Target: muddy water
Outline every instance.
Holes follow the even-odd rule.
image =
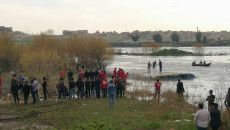
[[[230,87],[230,77],[229,79],[230,71],[230,47],[210,47],[205,49],[206,51],[208,50],[214,54],[225,54],[227,55],[213,56],[130,56],[126,55],[116,56],[115,55],[113,64],[106,69],[111,70],[116,67],[119,68],[123,68],[127,72],[133,75],[154,76],[159,75],[159,71],[158,60],[160,59],[163,64],[163,73],[192,73],[197,77],[193,80],[186,80],[182,81],[184,84],[186,93],[191,97],[187,100],[191,103],[194,103],[204,101],[207,96],[210,89],[213,89],[215,94],[217,98],[217,101],[222,103],[225,96],[227,92],[227,88]],[[166,91],[168,89],[175,90],[177,81],[162,81],[162,89]],[[205,59],[206,63],[210,62],[212,63],[210,67],[194,67],[190,65],[194,61],[198,62]],[[156,69],[151,71],[151,75],[147,73],[147,63],[150,62],[157,61]],[[146,83],[147,88],[149,91],[153,91],[153,85],[154,81]],[[135,85],[139,83],[135,83],[141,81],[132,80],[128,80],[132,83],[129,87],[131,91]],[[133,48],[119,48],[124,52],[131,52]],[[176,48],[187,51],[192,51],[192,47],[188,48]],[[141,86],[141,83],[138,85]]]

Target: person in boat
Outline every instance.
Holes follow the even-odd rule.
[[[206,64],[206,61],[204,61],[203,64]]]
[[[199,64],[202,64],[202,62],[201,60]]]
[[[196,61],[195,61],[193,62],[192,63],[192,64],[196,64]]]

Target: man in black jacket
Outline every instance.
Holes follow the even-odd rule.
[[[89,79],[88,77],[86,82],[85,80],[85,94],[87,99],[89,97],[90,99],[90,91],[91,81],[90,83]]]
[[[47,98],[47,94],[46,96],[47,92],[47,82],[46,77],[43,77],[43,83],[42,84],[44,97],[44,102]]]
[[[184,90],[183,83],[179,80],[181,79],[178,79],[177,88],[177,93],[180,99],[181,97],[183,100],[183,94]]]
[[[78,96],[78,100],[80,96],[82,100],[83,96],[83,92],[84,86],[84,82],[83,82],[81,77],[80,76],[76,83],[76,85],[78,89],[78,94],[77,92]]]
[[[74,98],[75,92],[75,85],[76,87],[74,80],[74,78],[70,78],[69,85],[69,95],[70,93],[69,97],[70,99]]]
[[[12,89],[13,97],[15,102],[16,103],[14,104],[19,103],[19,99],[18,95],[19,87],[17,83],[13,83],[15,84],[12,84],[11,91]]]
[[[23,87],[22,90],[23,88],[24,100],[24,104],[27,104],[28,102],[28,97],[30,93],[31,89],[30,88],[30,84],[29,86],[28,82],[27,80]]]
[[[101,81],[98,75],[96,78],[95,84],[96,96],[99,100],[100,98],[100,93],[101,85]]]
[[[210,94],[206,99],[207,102],[208,100],[208,109],[209,111],[213,110],[213,106],[215,99],[215,95],[213,95],[213,90],[210,90],[209,93]]]
[[[117,99],[118,98],[120,94],[120,99],[122,96],[122,92],[124,85],[124,84],[120,77],[119,78],[119,79],[117,83],[116,89],[117,91],[116,90],[117,94],[116,97],[117,95]]]
[[[215,109],[210,112],[211,120],[209,125],[212,129],[213,130],[218,130],[218,129],[221,125],[222,124],[221,121],[220,110],[218,110],[218,104],[217,103],[213,103],[214,108]]]
[[[230,88],[228,88],[228,92],[225,99],[224,103],[228,110],[230,106]]]

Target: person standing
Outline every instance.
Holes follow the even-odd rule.
[[[97,68],[94,73],[95,79],[96,81],[96,76],[97,78],[100,74],[100,73]]]
[[[27,104],[28,103],[28,99],[31,89],[30,88],[30,84],[29,86],[28,81],[26,81],[23,87],[24,100],[24,104]]]
[[[177,93],[180,99],[181,97],[183,100],[183,92],[186,92],[184,90],[183,83],[179,80],[181,79],[178,79],[177,88]]]
[[[65,92],[66,86],[64,84],[64,79],[62,78],[60,78],[59,82],[56,86],[56,87],[58,90],[58,99],[59,101],[62,95],[65,100]]]
[[[0,74],[0,95],[1,93],[2,80],[1,73]]]
[[[43,77],[43,83],[42,84],[44,97],[44,102],[47,98],[47,82],[46,77]]]
[[[107,90],[108,84],[106,80],[104,79],[102,79],[101,82],[102,82],[101,86],[103,98],[106,98],[107,96]]]
[[[12,91],[11,89],[12,92],[15,103],[15,104],[18,103],[19,103],[18,90],[19,92],[19,84],[18,86],[17,82],[14,82],[11,87]]]
[[[115,100],[116,88],[114,84],[113,85],[113,80],[111,80],[109,86],[108,84],[108,89],[109,101],[109,105],[110,107],[115,106]]]
[[[117,87],[116,85],[117,91],[116,90],[117,94],[117,99],[120,95],[120,99],[122,96],[122,91],[124,86],[123,82],[119,76],[117,83]]]
[[[125,96],[126,86],[127,78],[125,78],[125,74],[122,81],[123,82],[122,95],[124,98]]]
[[[69,95],[70,93],[69,97],[70,99],[74,98],[75,92],[75,85],[74,78],[70,78],[69,87]]]
[[[103,70],[102,70],[100,74],[100,78],[101,80],[105,79],[105,74]]]
[[[152,64],[153,70],[154,70],[156,65],[156,61],[155,60]]]
[[[89,81],[89,77],[87,77],[87,80],[85,82],[85,92],[86,98],[90,98],[91,94],[90,96],[90,88],[91,82]]]
[[[209,94],[210,94],[206,99],[207,102],[208,100],[208,109],[209,111],[213,110],[213,106],[215,99],[215,95],[213,95],[213,90],[209,90]]]
[[[218,104],[217,103],[213,103],[213,106],[214,108],[210,113],[211,120],[209,125],[212,129],[213,130],[218,130],[218,129],[221,125],[222,124],[221,119],[221,114],[219,109],[218,111]]]
[[[68,84],[70,82],[71,78],[73,78],[74,73],[70,70],[69,70],[67,74],[68,76]]]
[[[95,81],[93,79],[91,82],[91,87],[90,88],[91,92],[90,96],[91,94],[91,97],[95,98],[96,97],[95,94]]]
[[[199,109],[196,113],[194,119],[195,122],[197,127],[197,130],[208,130],[208,126],[211,119],[209,111],[202,108],[204,107],[202,103],[199,103],[198,108],[199,106]]]
[[[152,72],[151,71],[151,64],[149,60],[148,65],[148,73]]]
[[[159,67],[161,73],[162,71],[162,62],[163,61],[159,60]]]
[[[159,79],[157,79],[157,82],[155,82],[155,99],[157,98],[158,99],[158,103],[160,101],[160,90],[161,90],[161,82],[159,82]],[[158,97],[158,98],[157,97]]]
[[[78,96],[78,100],[81,96],[81,100],[83,97],[84,83],[82,80],[82,76],[81,78],[80,76],[76,83],[76,85],[78,89],[78,94],[77,92]]]
[[[35,77],[33,80],[32,86],[31,84],[31,88],[33,99],[33,103],[34,105],[37,101],[38,103],[38,82]]]
[[[98,75],[96,78],[95,84],[96,96],[99,100],[100,98],[100,90],[101,86],[100,88],[101,84],[101,81]]]
[[[117,69],[115,68],[113,72],[113,77],[111,78],[116,79],[117,75]]]
[[[95,81],[95,74],[90,68],[90,73],[89,71],[90,75],[90,79],[91,81]]]
[[[229,110],[230,106],[230,88],[228,88],[228,92],[225,99],[224,103],[228,110]]]

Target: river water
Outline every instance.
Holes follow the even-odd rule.
[[[230,71],[230,47],[205,47],[205,54],[211,54],[214,56],[140,56],[122,55],[118,55],[114,56],[114,60],[112,64],[106,68],[109,70],[113,70],[115,67],[124,69],[127,72],[132,75],[138,75],[146,77],[159,75],[159,68],[158,64],[159,58],[163,64],[163,73],[190,73],[195,74],[196,78],[192,80],[183,80],[184,85],[185,89],[185,94],[189,95],[188,102],[194,104],[200,102],[204,102],[207,96],[210,89],[213,89],[214,93],[216,96],[218,102],[222,105],[224,99],[227,92],[227,88],[230,87],[230,77],[229,79]],[[176,85],[177,81],[162,81],[162,89],[165,91],[169,89],[176,90]],[[207,67],[203,67],[195,66],[197,67],[191,65],[193,61],[200,62],[200,60],[205,61],[207,63],[212,62],[211,66]],[[156,69],[151,71],[151,75],[147,73],[147,65],[150,60],[151,64],[153,61],[157,61],[157,65]],[[142,48],[115,48],[120,50],[121,52],[126,53],[131,53],[137,50],[141,53]],[[154,80],[144,84],[149,91],[154,91]],[[192,52],[192,47],[177,47],[176,49]],[[132,79],[128,81],[132,84],[128,88],[133,91],[133,82],[139,82]],[[161,48],[162,49],[168,49],[171,47]],[[142,82],[140,82],[139,85],[143,85]],[[219,54],[226,54],[224,55],[217,55]]]

